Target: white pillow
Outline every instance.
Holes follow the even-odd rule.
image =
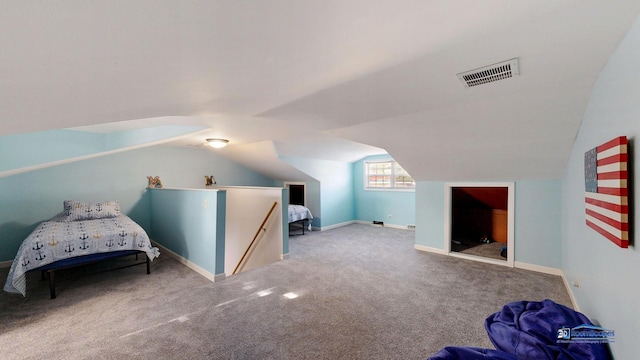
[[[70,200],[66,200],[64,203],[64,210],[61,220],[66,222],[84,220],[91,220],[96,219],[118,217],[121,213],[118,201],[114,200],[104,202],[88,203]]]

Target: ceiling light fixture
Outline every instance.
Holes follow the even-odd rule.
[[[211,147],[216,148],[222,148],[228,145],[229,140],[225,139],[215,138],[208,138],[210,139],[206,139],[206,140]]]

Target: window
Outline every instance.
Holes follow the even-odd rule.
[[[404,189],[415,189],[415,181],[396,161],[383,161],[381,162],[365,162],[365,189],[372,189],[401,190]]]

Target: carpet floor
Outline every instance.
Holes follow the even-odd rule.
[[[571,307],[570,299],[560,277],[414,250],[414,232],[356,224],[322,232],[312,232],[290,238],[290,255],[283,261],[241,273],[213,283],[167,256],[162,256],[153,262],[150,276],[142,266],[88,275],[80,274],[81,270],[71,271],[58,286],[58,299],[49,300],[47,283],[36,272],[28,275],[27,296],[0,293],[0,358],[5,359],[398,359],[424,359],[448,345],[492,347],[483,326],[485,318],[510,301],[550,299]],[[8,271],[0,268],[0,276],[5,279]]]
[[[461,246],[453,246],[457,244],[452,244],[452,251],[458,252],[469,255],[480,256],[493,259],[499,260],[506,261],[506,259],[500,255],[502,247],[506,247],[506,243],[497,242],[487,243],[482,243],[476,242],[471,245]]]

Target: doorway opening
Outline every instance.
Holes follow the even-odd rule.
[[[513,266],[513,244],[514,198],[513,183],[451,183],[446,185],[445,218],[445,252],[450,255],[503,265]]]
[[[306,198],[305,183],[301,182],[284,182],[284,187],[289,189],[289,204],[294,205],[299,205],[306,206]]]

